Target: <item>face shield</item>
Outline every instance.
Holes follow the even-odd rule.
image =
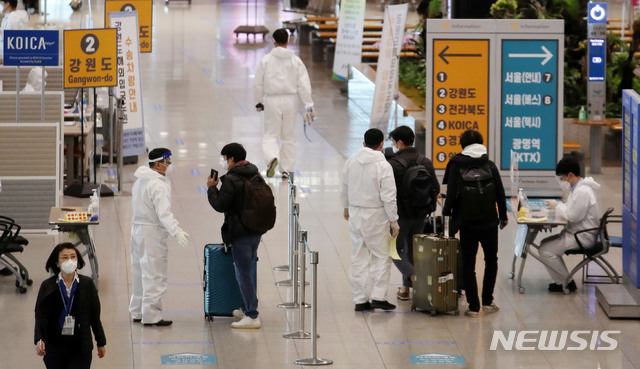
[[[164,167],[164,170],[160,172],[162,174],[168,177],[170,176],[173,171],[173,167],[171,157],[172,153],[170,151],[155,159],[150,159],[148,160],[149,164],[158,162],[159,163]]]
[[[150,159],[149,158],[148,163],[153,163],[167,160],[168,159],[172,156],[172,153],[169,151],[167,152],[161,156],[155,159]],[[169,165],[173,162],[169,161],[164,163],[166,163],[166,165]]]

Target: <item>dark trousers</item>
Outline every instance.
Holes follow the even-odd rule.
[[[232,246],[232,253],[235,269],[236,278],[243,298],[245,309],[244,314],[254,319],[258,317],[258,300],[255,285],[251,274],[252,266],[252,261],[257,255],[257,250],[260,242],[261,236],[247,236],[241,237],[233,241]]]
[[[403,286],[408,287],[412,287],[412,282],[409,277],[414,273],[413,262],[413,235],[416,234],[422,233],[424,226],[425,218],[415,219],[398,218],[398,223],[400,227],[399,233],[396,242],[396,248],[401,260],[393,260],[394,264],[401,273],[403,277]]]
[[[475,270],[476,258],[479,243],[481,244],[484,255],[485,266],[482,291],[482,305],[490,305],[493,301],[493,295],[497,274],[498,265],[497,261],[498,239],[498,226],[482,230],[463,228],[460,229],[460,240],[463,262],[463,276],[467,302],[469,306],[469,310],[478,312],[480,309],[480,304]]]
[[[43,360],[47,369],[88,369],[91,367],[92,353],[82,353],[82,350],[74,345],[70,347],[58,346],[48,344],[45,346],[46,354],[43,358]]]

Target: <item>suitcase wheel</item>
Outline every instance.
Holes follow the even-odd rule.
[[[213,316],[209,314],[205,314],[205,318],[208,322],[212,322],[213,320]]]
[[[456,309],[455,311],[455,315],[458,316],[459,316],[459,310]]]
[[[411,311],[416,311],[416,306],[412,304],[411,307]]]
[[[436,311],[437,310],[433,309],[430,311],[430,315],[433,317],[437,316],[436,315]]]

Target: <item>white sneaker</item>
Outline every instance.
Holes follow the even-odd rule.
[[[474,311],[468,310],[466,310],[464,314],[465,316],[470,317],[478,317],[479,313]]]
[[[231,325],[232,328],[243,329],[257,329],[261,327],[261,321],[259,317],[258,317],[254,319],[248,316],[245,316],[244,318],[237,322],[233,322]]]
[[[484,305],[482,308],[483,311],[489,313],[491,313],[499,311],[501,309],[494,303],[496,302],[493,302],[489,305]]]
[[[237,319],[241,320],[245,318],[245,316],[244,312],[240,309],[234,309],[232,313],[233,317],[235,317]]]

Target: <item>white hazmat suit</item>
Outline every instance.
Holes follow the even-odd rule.
[[[22,30],[27,28],[29,20],[29,14],[24,10],[14,10],[5,14],[0,25],[0,57],[3,53],[4,47],[4,30]]]
[[[372,300],[385,301],[390,275],[391,260],[389,256],[388,243],[390,231],[390,222],[397,221],[396,190],[392,167],[386,160],[382,152],[363,147],[354,155],[347,160],[344,166],[342,176],[341,200],[344,209],[349,208],[349,231],[352,241],[353,251],[351,259],[350,280],[353,297],[355,304],[367,303],[369,299],[366,293],[365,286],[370,277],[373,283],[371,294]]]
[[[255,73],[254,85],[255,101],[264,105],[264,127],[262,144],[265,161],[268,165],[274,157],[279,159],[281,172],[294,172],[297,154],[297,143],[295,131],[295,125],[298,101],[297,97],[299,96],[306,108],[312,108],[314,104],[312,99],[310,82],[306,67],[298,56],[291,50],[281,47],[275,47],[271,52],[264,56],[259,63]],[[282,142],[282,146],[279,150],[278,143],[279,138]]]
[[[572,189],[566,203],[559,203],[556,207],[556,216],[562,217],[567,220],[567,225],[560,234],[546,238],[542,242],[539,249],[539,254],[555,283],[562,284],[569,273],[563,259],[565,251],[579,248],[574,236],[575,231],[599,227],[599,220],[600,216],[595,191],[601,187],[591,176],[579,180]],[[578,236],[582,244],[587,248],[595,244],[596,233],[584,232]]]
[[[134,175],[137,179],[132,188],[132,224],[130,244],[130,253],[132,272],[132,287],[133,291],[130,303],[129,310],[133,319],[142,319],[142,323],[149,324],[154,324],[162,319],[162,306],[161,297],[166,292],[167,286],[168,251],[167,239],[169,234],[175,236],[182,231],[171,210],[171,187],[168,179],[147,166],[139,166]]]

